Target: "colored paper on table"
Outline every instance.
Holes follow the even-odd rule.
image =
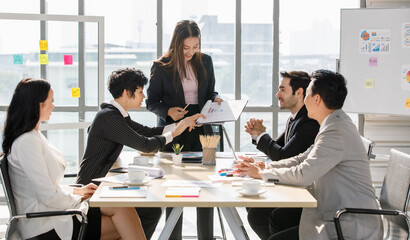
[[[48,50],[48,40],[39,40],[40,51],[41,50]]]
[[[64,55],[64,65],[72,65],[73,63],[73,56],[71,55]]]
[[[369,60],[369,66],[377,66],[378,61],[377,57],[370,57]]]
[[[405,107],[406,108],[410,108],[410,98],[406,98]]]
[[[199,197],[200,187],[168,187],[166,191],[165,192],[165,197]]]
[[[21,54],[13,54],[13,64],[23,64],[23,55]]]
[[[71,93],[73,98],[80,98],[81,96],[80,92],[80,88],[71,88]]]
[[[48,54],[39,54],[39,61],[41,65],[49,64]]]
[[[374,86],[374,80],[372,79],[365,79],[365,88],[373,88]]]

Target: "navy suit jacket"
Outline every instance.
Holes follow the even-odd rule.
[[[274,140],[267,134],[261,137],[257,145],[257,149],[265,153],[271,160],[276,161],[286,158],[292,157],[301,153],[308,149],[314,142],[316,136],[319,130],[319,125],[317,121],[309,118],[307,115],[307,110],[304,104],[297,114],[295,118],[292,122],[287,124],[285,131],[278,138]],[[287,136],[285,133],[288,131]]]
[[[167,116],[169,108],[174,107],[179,107],[183,108],[186,106],[183,87],[178,75],[176,75],[178,79],[175,87],[173,69],[168,69],[155,61],[151,69],[151,75],[150,84],[147,90],[147,97],[146,101],[147,109],[156,114],[160,119],[159,126],[161,126],[175,122],[171,117]],[[207,101],[208,100],[212,100],[219,94],[214,90],[215,86],[215,79],[212,58],[208,55],[202,53],[202,60],[206,73],[205,77],[198,79],[198,105],[200,111]],[[169,62],[170,58],[163,58],[159,60],[165,63]]]

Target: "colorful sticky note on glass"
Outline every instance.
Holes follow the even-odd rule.
[[[410,98],[406,98],[405,107],[406,108],[410,108]]]
[[[13,54],[13,64],[23,64],[23,55],[21,54]]]
[[[49,64],[48,55],[49,54],[39,54],[39,61],[41,65],[48,64]]]
[[[80,88],[71,88],[71,93],[73,98],[80,98],[81,94],[80,96]]]
[[[48,50],[48,40],[39,40],[40,50]]]
[[[365,79],[365,88],[373,88],[374,84],[374,80],[372,79]]]
[[[377,57],[370,57],[369,60],[369,66],[377,66],[378,61]]]
[[[71,55],[64,55],[64,65],[72,65],[73,61],[73,56]]]

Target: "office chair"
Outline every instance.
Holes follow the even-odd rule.
[[[379,198],[381,208],[380,210],[372,209],[368,209],[348,208],[337,211],[334,220],[337,235],[339,240],[343,240],[344,239],[339,219],[341,215],[346,213],[361,214],[368,214],[383,215],[384,234],[383,239],[406,239],[410,240],[409,229],[410,231],[410,219],[407,213],[410,195],[410,155],[398,151],[392,148],[388,167]]]
[[[80,215],[82,219],[81,222],[81,226],[78,238],[79,240],[84,239],[86,229],[87,225],[87,217],[82,211],[78,210],[72,209],[56,211],[32,212],[18,215],[17,212],[13,194],[12,192],[12,188],[9,176],[8,166],[8,162],[6,158],[3,153],[0,157],[0,179],[5,195],[6,200],[9,210],[10,214],[10,218],[7,222],[7,227],[5,237],[5,239],[11,239],[9,240],[18,239],[22,239],[17,229],[17,223],[19,219],[24,218],[31,219],[29,218],[49,217],[65,215]]]
[[[368,160],[373,159],[375,159],[376,156],[372,153],[373,149],[375,145],[376,144],[372,141],[364,137],[361,137],[366,150],[367,150],[367,152]]]

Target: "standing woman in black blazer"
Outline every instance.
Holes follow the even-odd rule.
[[[215,79],[212,58],[208,55],[201,53],[201,36],[199,27],[193,20],[182,20],[176,25],[168,51],[159,59],[155,61],[151,69],[151,75],[150,84],[147,90],[147,98],[146,102],[148,110],[156,114],[159,118],[159,126],[173,123],[182,119],[200,112],[206,101],[211,100],[220,104],[221,100],[215,90]],[[172,151],[172,144],[179,143],[184,146],[183,150],[188,151],[202,151],[202,147],[199,140],[199,134],[212,134],[212,129],[210,125],[205,125],[199,128],[196,128],[190,132],[186,131],[176,138],[170,143],[164,147],[163,151]],[[197,222],[199,239],[213,239],[213,208],[197,208],[198,217]],[[182,215],[171,236],[171,239],[181,239],[182,225]],[[167,217],[169,214],[169,209],[167,209]],[[189,104],[185,111],[184,109],[187,104]]]

